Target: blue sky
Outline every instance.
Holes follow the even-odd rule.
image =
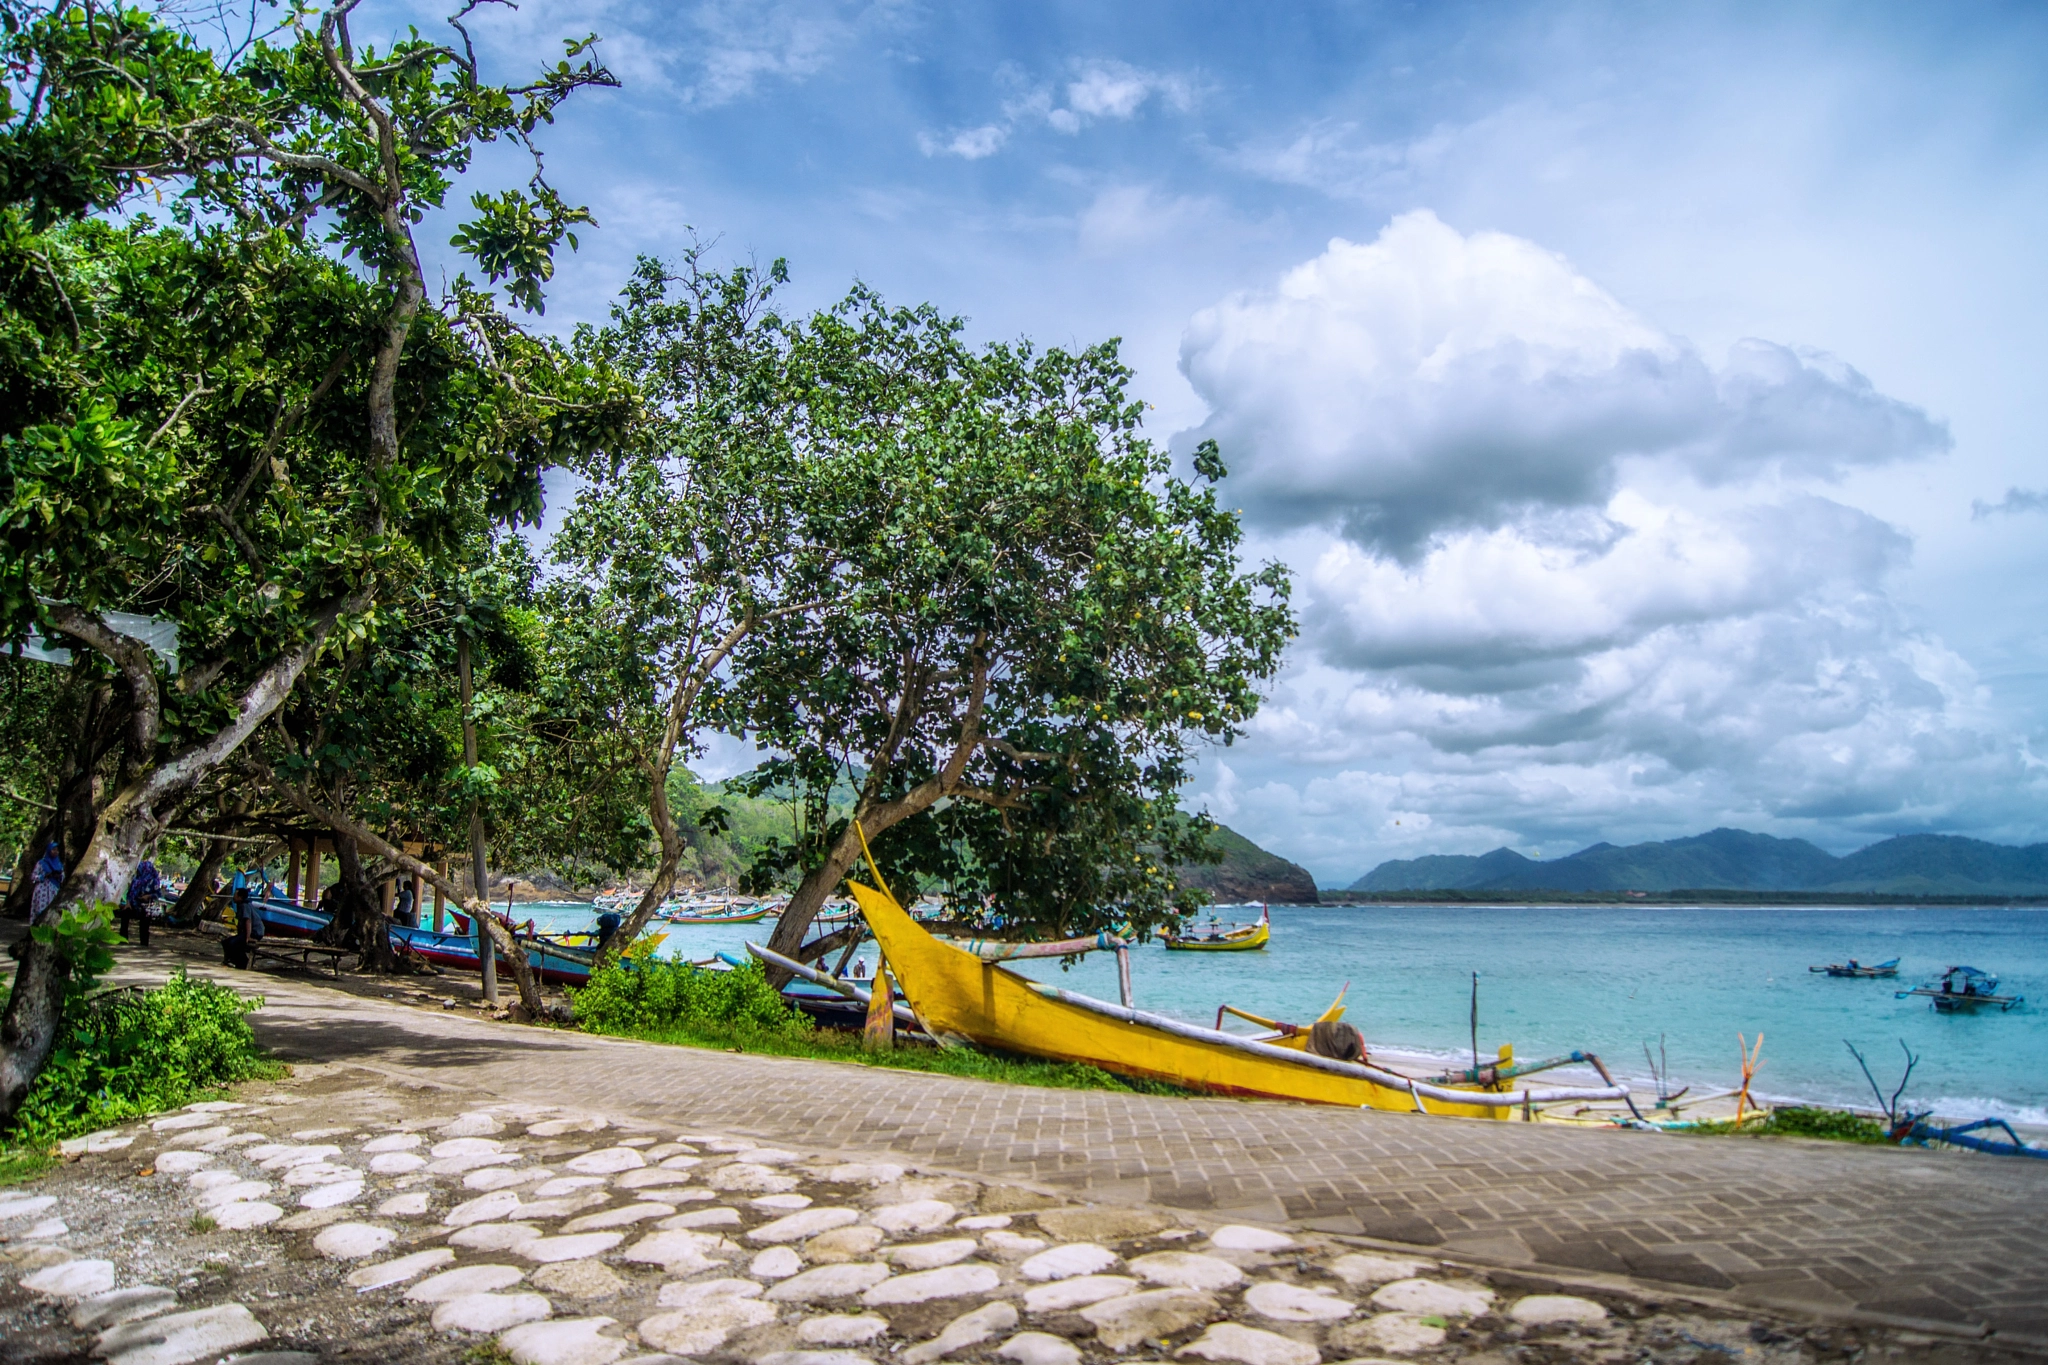
[[[595,29],[626,88],[578,98],[548,138],[550,175],[601,222],[557,279],[549,323],[599,319],[635,253],[671,250],[692,227],[732,255],[790,259],[796,303],[830,303],[854,280],[967,317],[973,335],[1075,345],[1120,335],[1161,442],[1221,439],[1258,553],[1295,566],[1306,633],[1251,735],[1205,761],[1192,797],[1252,837],[1341,885],[1384,858],[1512,846],[1537,856],[1729,825],[1806,837],[1839,852],[1896,832],[1936,830],[2022,843],[2048,838],[2048,645],[2043,645],[2048,389],[2037,377],[2048,336],[2048,146],[2043,140],[2048,11],[2022,6],[658,4],[529,4],[476,25],[501,72],[548,56],[558,36]]]

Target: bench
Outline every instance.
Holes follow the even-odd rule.
[[[304,970],[315,971],[325,968],[338,980],[342,977],[341,958],[352,955],[353,950],[326,946],[303,940],[273,940],[265,938],[252,945],[252,967],[267,959],[289,966],[296,966]]]

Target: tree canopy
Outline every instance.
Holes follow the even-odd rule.
[[[713,267],[695,239],[635,266],[604,325],[550,334],[539,320],[557,253],[591,218],[548,185],[537,142],[566,98],[615,83],[586,38],[523,78],[482,71],[466,26],[491,11],[463,3],[439,41],[413,31],[381,51],[351,36],[359,0],[284,8],[276,28],[238,43],[200,41],[169,12],[66,0],[0,3],[0,646],[69,651],[68,666],[7,662],[5,831],[30,850],[56,839],[68,874],[24,956],[0,1031],[0,1125],[49,1053],[82,928],[173,830],[212,845],[253,824],[311,820],[333,833],[366,966],[390,965],[370,878],[404,870],[478,906],[485,863],[635,878],[643,889],[621,943],[638,933],[686,869],[794,889],[774,943],[791,953],[868,846],[888,881],[1061,938],[1113,925],[1146,934],[1194,908],[1172,869],[1202,855],[1208,823],[1180,806],[1194,753],[1240,735],[1294,630],[1284,569],[1242,564],[1239,520],[1218,501],[1224,453],[1204,443],[1186,473],[1150,438],[1114,341],[1077,350],[971,342],[937,307],[894,307],[865,287],[810,317],[778,307],[786,265]],[[686,766],[717,734],[768,756],[713,793]],[[443,231],[476,272],[430,288],[419,234]],[[508,141],[532,153],[532,175],[511,185],[477,171],[478,150]],[[467,892],[402,847],[412,841],[472,852]],[[548,469],[569,475],[571,495],[549,544],[535,531]],[[481,915],[536,1009],[539,994],[505,925]]]

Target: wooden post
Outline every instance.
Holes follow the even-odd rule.
[[[297,839],[293,837],[290,842],[290,852],[288,870],[288,897],[295,904],[300,903],[301,880],[301,853]]]
[[[466,634],[459,640],[458,653],[459,685],[465,764],[473,768],[478,760],[478,748],[473,715],[472,651],[470,638]],[[470,812],[471,882],[475,899],[488,911],[489,899],[484,830],[479,804],[472,800]],[[483,998],[486,1004],[495,1007],[498,1002],[495,946],[481,918],[474,918],[474,924]]]
[[[893,984],[884,962],[878,964],[865,1021],[863,1045],[866,1050],[891,1050],[894,1045],[894,1001]]]
[[[412,912],[415,924],[419,921],[423,898],[424,878],[416,872],[411,878],[412,902]]]
[[[316,836],[312,843],[308,858],[308,899],[307,903],[317,907],[321,895],[322,851]]]
[[[1126,1008],[1134,1008],[1129,950],[1125,947],[1117,947],[1116,956],[1121,1003]]]
[[[434,888],[434,895],[432,929],[438,933],[443,931],[445,902],[442,887],[437,883]],[[437,873],[445,880],[449,874],[449,861],[444,857],[437,864]]]
[[[393,877],[383,881],[380,885],[379,894],[380,912],[387,921],[391,918],[396,895],[397,879]]]

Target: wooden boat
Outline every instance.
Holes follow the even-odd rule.
[[[1225,925],[1213,919],[1189,932],[1162,934],[1162,940],[1166,949],[1181,951],[1247,951],[1265,948],[1270,939],[1270,909],[1263,906],[1260,920],[1248,925]]]
[[[1823,973],[1834,978],[1892,978],[1898,975],[1900,959],[1895,957],[1887,961],[1874,964],[1862,964],[1852,957],[1846,963],[1809,966],[1810,973]]]
[[[1997,995],[1998,981],[1996,977],[1972,967],[1952,965],[1936,980],[1920,987],[1895,993],[1895,998],[1914,996],[1931,998],[1933,1009],[1942,1013],[1973,1012],[1987,1006],[1995,1006],[2004,1013],[2023,1003],[2023,997]]]
[[[411,954],[439,967],[469,973],[480,972],[480,960],[473,935],[466,927],[451,932],[393,924],[386,927],[394,949]],[[593,941],[590,947],[577,946],[570,935],[560,940],[528,936],[528,961],[544,983],[579,986],[587,984],[595,958]],[[250,903],[264,924],[266,936],[307,939],[326,929],[332,918],[325,912],[273,898]],[[500,952],[499,965],[508,973],[511,967]],[[453,917],[458,925],[467,927],[468,919],[459,915]]]
[[[766,902],[751,909],[718,913],[691,914],[681,910],[668,913],[662,917],[669,923],[687,925],[744,924],[758,922],[779,911],[779,907]]]
[[[1625,1086],[1596,1090],[1509,1091],[1446,1088],[1365,1064],[1341,1061],[1152,1014],[1033,982],[998,964],[933,938],[887,894],[854,882],[850,886],[912,1012],[927,1032],[943,1043],[968,1044],[1092,1066],[1211,1093],[1478,1118],[1508,1118],[1516,1108],[1568,1099],[1612,1099],[1627,1095]]]

